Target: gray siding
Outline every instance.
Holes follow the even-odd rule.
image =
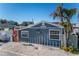
[[[23,41],[23,42],[37,43],[37,44],[43,44],[43,45],[51,45],[51,46],[56,46],[56,47],[59,47],[61,42],[60,39],[57,40],[49,39],[49,29],[23,29],[27,31],[29,31],[29,38],[26,39],[26,38],[21,38],[21,32],[22,30],[19,32],[20,36],[19,37],[20,37],[20,41]],[[39,35],[38,32],[40,32]],[[57,28],[56,30],[58,30]],[[52,29],[52,28],[51,28]],[[54,30],[55,30],[55,29]],[[60,29],[59,30],[60,30]],[[61,32],[61,31],[60,31]]]

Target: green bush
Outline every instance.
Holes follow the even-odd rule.
[[[79,49],[75,48],[71,46],[67,47],[63,47],[61,48],[67,52],[70,52],[74,54],[79,54]]]
[[[0,42],[3,42],[3,40],[0,40]]]
[[[69,47],[68,48],[69,52],[71,52],[75,49],[71,46]]]
[[[64,50],[68,52],[69,50],[69,48],[67,47],[63,47],[63,51]]]

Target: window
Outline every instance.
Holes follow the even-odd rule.
[[[27,31],[21,31],[21,38],[29,38],[29,32]]]
[[[51,30],[50,29],[49,34],[50,39],[59,39],[59,31],[57,30]]]

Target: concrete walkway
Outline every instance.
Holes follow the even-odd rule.
[[[68,52],[66,52],[58,48],[54,47],[45,46],[37,44],[30,44],[30,45],[27,43],[21,43],[17,42],[19,43],[13,42],[11,42],[3,44],[0,48],[0,55],[3,56],[73,56],[75,55]]]

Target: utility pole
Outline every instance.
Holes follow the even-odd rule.
[[[33,25],[34,23],[34,16],[32,19]]]

